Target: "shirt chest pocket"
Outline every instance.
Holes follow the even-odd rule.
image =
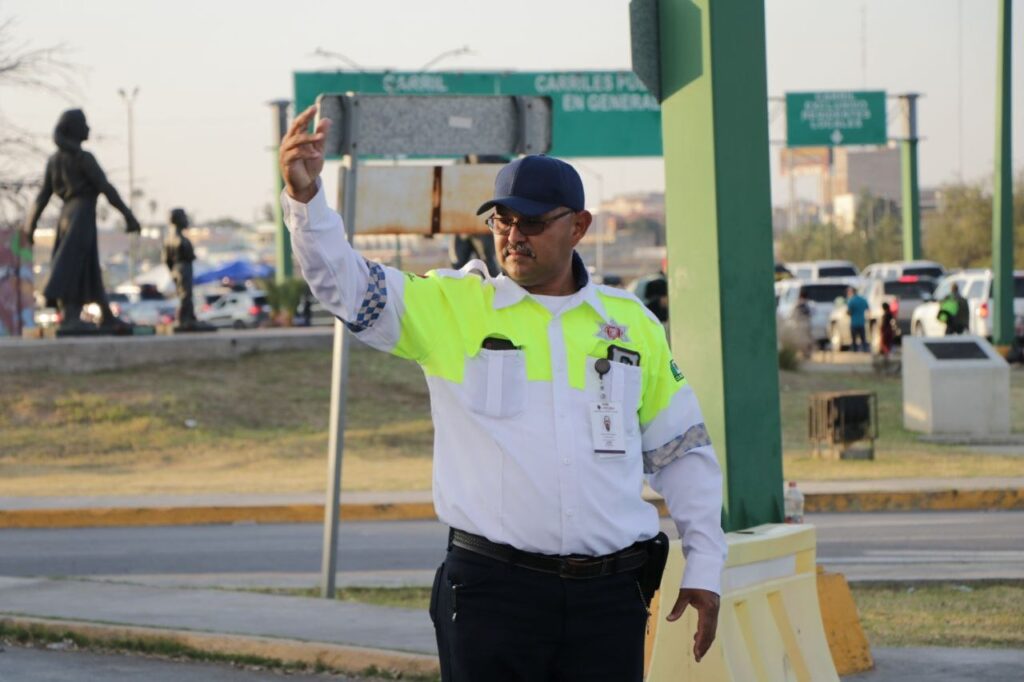
[[[517,416],[524,410],[526,399],[526,373],[525,356],[523,350],[499,350],[481,349],[475,357],[467,359],[464,376],[464,395],[467,407],[471,412],[489,417],[506,418]]]
[[[603,378],[607,400],[622,404],[623,420],[627,434],[634,435],[639,431],[639,412],[642,394],[642,372],[641,367],[614,361],[610,363],[610,370]],[[587,371],[588,399],[595,401],[600,399],[601,382],[595,368],[595,364],[598,358],[587,357]]]

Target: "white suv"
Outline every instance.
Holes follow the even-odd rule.
[[[992,270],[984,270],[968,270],[949,275],[939,283],[931,300],[921,304],[914,311],[911,322],[912,333],[917,336],[944,336],[946,331],[945,324],[938,319],[938,315],[940,303],[949,293],[953,284],[957,284],[961,295],[968,301],[969,313],[968,334],[989,338],[992,334],[992,316],[993,312],[992,291]],[[1014,297],[1013,306],[1015,321],[1015,336],[1020,339],[1024,334],[1024,271],[1019,270],[1014,273]]]
[[[844,260],[819,260],[821,261],[797,262],[791,262],[785,263],[785,268],[797,279],[810,281],[828,278],[849,277],[858,277],[858,271],[852,262]]]
[[[810,341],[824,349],[829,340],[828,318],[835,306],[835,300],[845,297],[848,286],[856,286],[856,280],[852,278],[832,278],[812,281],[804,281],[800,279],[783,280],[774,284],[777,303],[776,314],[777,329],[781,339],[791,335],[810,333]],[[801,330],[802,320],[798,317],[796,309],[801,293],[806,297],[810,311],[809,330]]]
[[[197,319],[217,327],[231,327],[236,329],[255,328],[267,323],[270,316],[271,309],[265,292],[257,290],[245,290],[226,293],[212,303],[205,305],[196,312]]]
[[[861,277],[868,280],[873,279],[896,279],[909,276],[928,277],[939,280],[946,274],[943,266],[937,262],[922,260],[904,261],[883,262],[870,264],[860,273]]]

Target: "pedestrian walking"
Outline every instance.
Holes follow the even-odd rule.
[[[867,340],[865,314],[869,307],[867,300],[863,297],[851,286],[847,288],[847,311],[850,318],[850,323],[852,342],[852,350],[866,352],[870,349]]]
[[[296,256],[316,298],[365,343],[420,364],[430,391],[435,432],[433,498],[438,517],[451,527],[446,557],[435,576],[429,612],[435,625],[443,680],[450,682],[641,681],[648,605],[661,576],[667,543],[654,508],[640,497],[644,476],[663,495],[681,537],[687,564],[677,598],[666,596],[668,620],[676,620],[691,605],[699,619],[692,651],[699,662],[715,637],[726,545],[720,523],[722,477],[694,392],[673,360],[661,324],[631,293],[594,283],[575,248],[591,224],[579,173],[566,162],[542,155],[519,158],[498,171],[493,194],[478,210],[492,231],[501,274],[493,278],[478,264],[417,276],[364,259],[347,243],[341,217],[328,207],[320,181],[327,119],[308,132],[315,110],[311,108],[299,115],[280,146],[284,209]]]
[[[937,318],[946,325],[946,335],[956,335],[963,334],[969,326],[969,306],[967,300],[960,294],[958,284],[954,283],[946,297],[940,303]]]

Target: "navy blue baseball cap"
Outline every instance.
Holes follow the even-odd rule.
[[[503,167],[498,173],[495,181],[494,198],[482,204],[476,213],[479,215],[496,206],[501,206],[528,217],[539,216],[562,206],[578,211],[583,210],[585,205],[583,184],[577,171],[569,164],[556,158],[543,155],[529,155],[516,160]]]

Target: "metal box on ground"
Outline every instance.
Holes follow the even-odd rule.
[[[877,400],[874,391],[839,391],[817,393],[810,395],[809,414],[809,438],[813,445],[817,457],[828,459],[874,459],[874,441],[877,437]]]
[[[934,338],[904,337],[902,374],[904,427],[909,430],[932,434],[968,434],[979,435],[1008,434],[1010,430],[1010,382],[1009,365],[984,338],[972,336],[952,336]]]

